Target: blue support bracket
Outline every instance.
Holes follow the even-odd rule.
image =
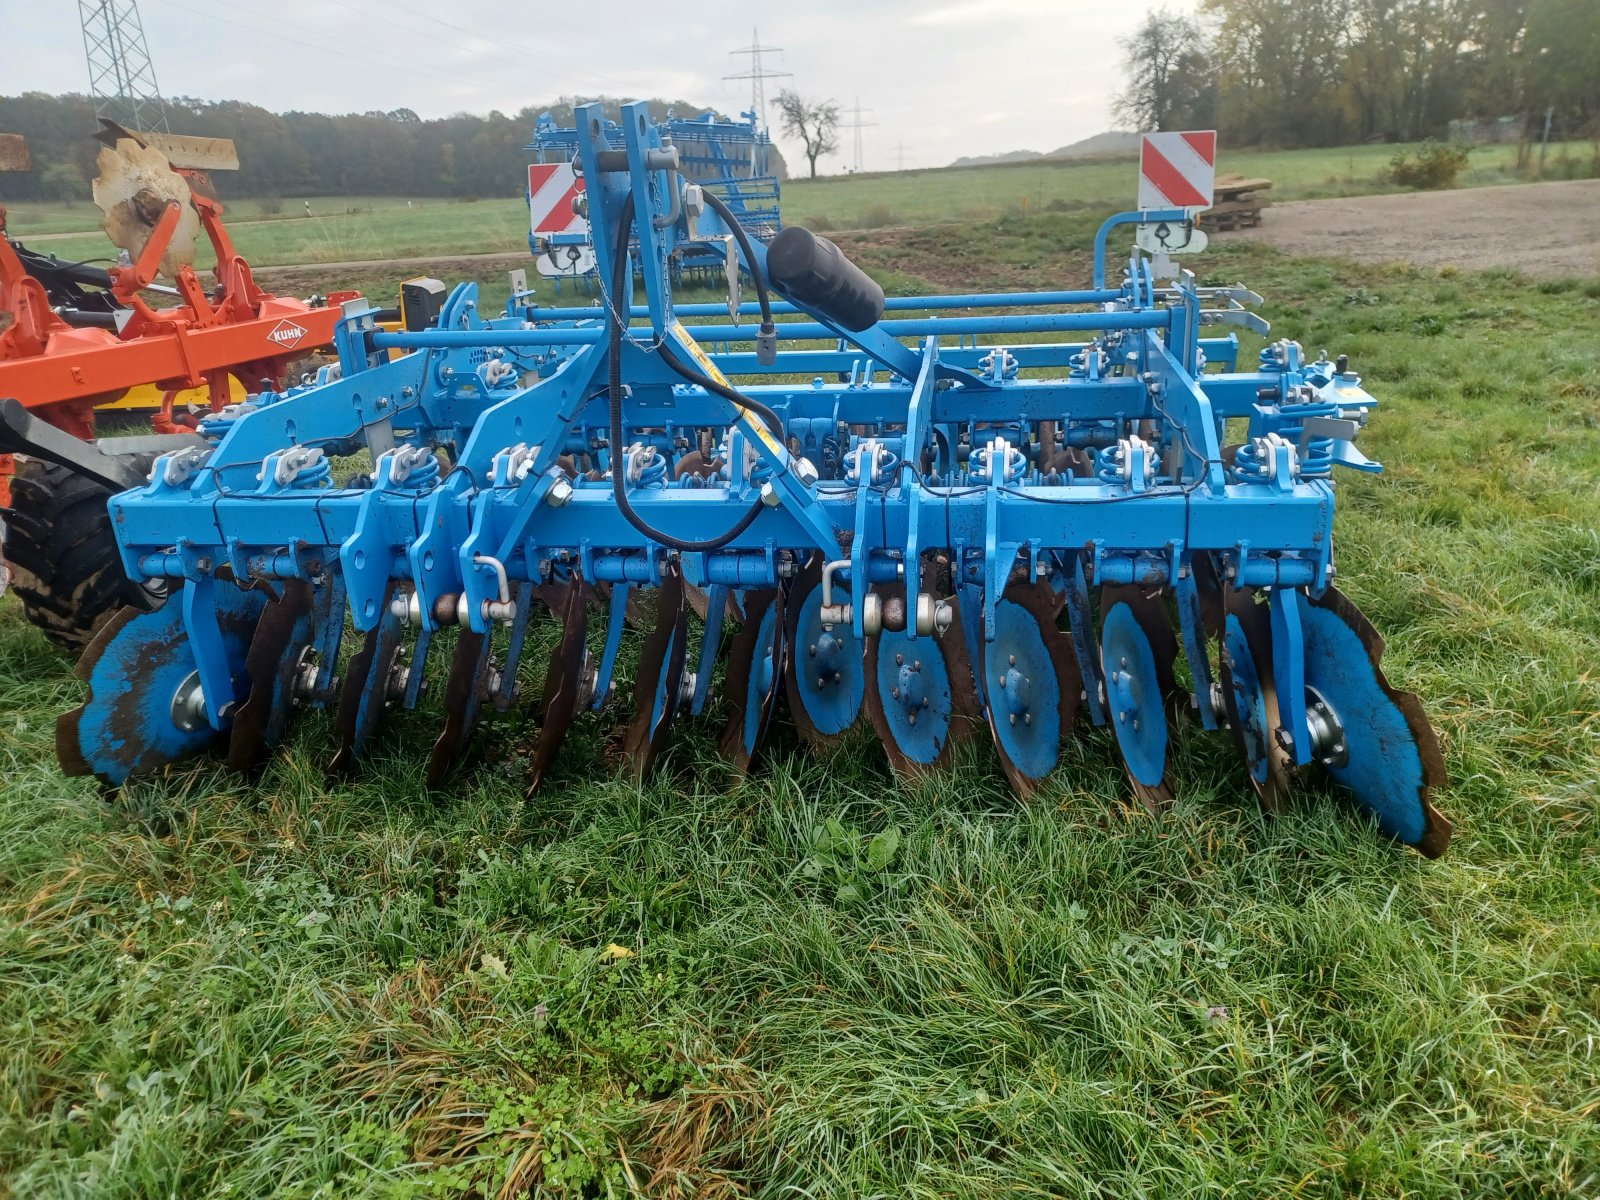
[[[1063,593],[1069,618],[1072,642],[1084,687],[1084,696],[1092,721],[1096,726],[1105,725],[1108,719],[1104,700],[1099,658],[1095,650],[1097,641],[1094,635],[1082,553],[1074,553],[1069,556]]]
[[[1189,665],[1193,685],[1192,691],[1203,728],[1213,731],[1220,726],[1213,699],[1213,678],[1201,611],[1199,593],[1194,578],[1192,554],[1184,553],[1181,557],[1173,582],[1174,592],[1185,652]]]
[[[706,590],[706,616],[704,632],[690,707],[690,715],[699,716],[710,699],[712,679],[725,625],[727,605],[731,589],[727,585],[713,584]]]
[[[1288,748],[1296,765],[1306,765],[1311,761],[1312,749],[1307,723],[1305,677],[1305,642],[1297,592],[1291,588],[1273,587],[1270,594],[1274,680],[1284,734],[1289,740]]]
[[[185,626],[193,655],[204,701],[206,719],[214,730],[223,731],[230,727],[236,702],[232,666],[218,623],[215,576],[202,573],[186,582],[180,593]]]
[[[606,638],[601,661],[597,671],[595,693],[590,705],[592,711],[599,712],[610,696],[611,683],[626,621],[627,600],[632,585],[626,582],[613,585]]]

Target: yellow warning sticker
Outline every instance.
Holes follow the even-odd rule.
[[[675,340],[696,362],[704,374],[726,387],[733,387],[729,381],[706,352],[698,344],[681,322],[675,319],[670,328]],[[742,406],[735,405],[746,432],[752,434],[783,462],[786,457],[786,449],[774,436],[764,423]]]
[[[674,320],[672,326],[673,333],[679,343],[696,361],[704,373],[723,385],[731,387],[730,382],[704,350],[698,344],[679,320]]]

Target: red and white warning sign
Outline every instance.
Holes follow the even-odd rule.
[[[1151,132],[1142,136],[1137,207],[1142,211],[1167,208],[1204,209],[1212,206],[1215,170],[1216,131]]]
[[[528,187],[531,232],[538,237],[566,233],[587,233],[587,222],[573,210],[573,201],[584,189],[583,181],[578,179],[570,162],[530,164],[528,168]]]

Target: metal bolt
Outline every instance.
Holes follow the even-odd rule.
[[[178,686],[171,700],[169,709],[171,721],[180,731],[193,732],[203,728],[208,724],[203,694],[198,671],[190,673]]]
[[[897,653],[895,656],[895,665],[903,665],[904,661],[903,654]]]
[[[1031,725],[1031,713],[1023,713],[1023,721],[1025,725]]]
[[[908,723],[913,726],[915,726],[917,719],[917,714],[913,711],[908,716]]]
[[[1015,666],[1016,662],[1016,656],[1012,654],[1008,656],[1008,665]]]
[[[842,673],[837,671],[833,674],[833,680],[836,684],[842,680]]]
[[[817,653],[817,645],[813,643],[809,645],[809,656],[815,657]]]
[[[1134,731],[1138,731],[1140,728],[1140,723],[1138,719],[1134,719],[1132,723],[1132,727]]]
[[[1014,726],[1017,721],[1017,714],[1013,713],[1009,715],[1008,722],[1009,724]]]
[[[892,689],[892,698],[896,699],[900,699],[900,690],[897,686]]]

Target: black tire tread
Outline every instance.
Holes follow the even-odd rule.
[[[126,604],[149,610],[157,601],[147,590],[125,577],[106,505],[111,493],[101,484],[64,467],[38,460],[18,457],[12,484],[12,504],[3,514],[5,524],[4,555],[11,572],[11,587],[21,602],[25,617],[58,647],[75,655],[79,654],[103,622]],[[154,456],[136,456],[140,466],[148,466]]]

